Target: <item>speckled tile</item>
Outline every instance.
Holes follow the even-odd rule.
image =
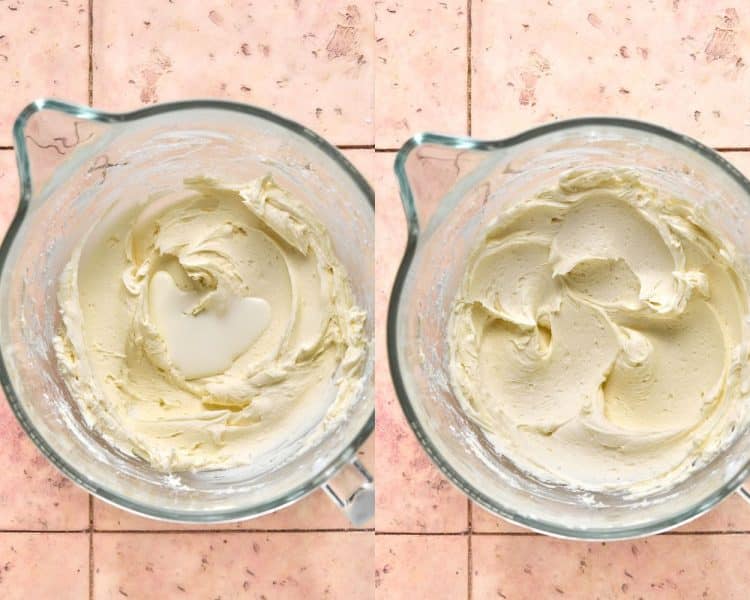
[[[49,96],[84,103],[88,101],[88,3],[84,0],[37,2],[18,0],[6,0],[0,3],[0,87],[3,91],[3,99],[0,109],[0,145],[12,145],[11,128],[16,116],[24,106],[38,97]]]
[[[375,582],[376,598],[386,600],[410,600],[414,599],[447,600],[457,600],[467,597],[467,537],[461,535],[439,536],[389,535],[378,535],[375,544]],[[485,596],[473,596],[478,599]]]
[[[475,503],[472,503],[472,531],[484,533],[510,533],[529,532],[530,530],[513,524],[489,512]]]
[[[199,0],[169,4],[155,0],[127,4],[110,0],[97,0],[94,4],[94,105],[115,110],[131,109],[143,104],[198,97],[215,97],[242,101],[268,108],[299,121],[337,144],[371,144],[373,140],[373,6],[365,0],[338,0],[326,4],[326,11],[309,2],[229,2],[211,5]]]
[[[376,154],[376,175],[374,179],[376,194],[376,349],[376,466],[377,490],[376,529],[380,531],[423,532],[451,532],[464,531],[467,526],[467,502],[464,496],[453,487],[432,464],[414,436],[404,418],[390,379],[385,344],[385,323],[391,286],[405,242],[406,228],[392,167],[395,154],[390,152]]]
[[[745,176],[750,178],[750,152],[723,152],[722,155],[739,169]]]
[[[88,597],[89,568],[89,542],[87,533],[1,533],[0,538],[0,596],[5,600],[80,600]]]
[[[472,540],[473,586],[474,598],[605,598],[609,599],[624,598],[707,598],[736,599],[745,598],[750,581],[750,573],[744,566],[750,553],[750,537],[743,535],[686,535],[682,536],[658,536],[643,540],[609,543],[587,543],[563,541],[539,536],[474,536]]]
[[[98,533],[94,535],[94,599],[105,599],[126,597],[146,600],[168,598],[266,598],[270,599],[335,598],[357,600],[370,600],[373,596],[373,571],[374,535],[367,532],[331,533],[285,533],[259,534],[226,532],[222,533],[128,534],[122,533]]]
[[[346,529],[354,528],[345,516],[334,504],[322,490],[318,490],[305,498],[277,512],[258,518],[228,524],[207,526],[213,529],[234,530],[238,529],[267,530]],[[176,531],[205,529],[206,525],[187,525],[154,520],[136,515],[120,509],[100,500],[94,500],[94,526],[97,531],[135,530],[140,531],[165,530]],[[372,435],[359,451],[359,458],[366,467],[371,469],[374,462],[374,439]],[[364,529],[372,528],[375,523],[369,522],[360,527]]]
[[[750,531],[750,505],[737,494],[732,494],[706,514],[679,528],[679,532],[713,532],[736,531]]]
[[[16,167],[14,150],[0,150],[0,240],[4,237],[6,231],[18,205],[19,193],[19,185]]]
[[[546,121],[590,114],[620,115],[653,121],[696,137],[712,146],[750,146],[750,72],[746,62],[750,53],[750,4],[740,3],[662,1],[614,6],[610,0],[588,0],[563,8],[558,3],[541,1],[524,3],[505,0],[494,2],[474,2],[472,17],[472,132],[479,137],[502,137]]]
[[[467,99],[467,29],[466,0],[408,2],[393,0],[380,0],[375,3],[376,15],[375,34],[376,40],[375,95],[375,147],[390,148],[399,146],[407,139],[421,130],[461,135],[466,133],[467,121],[466,103]]]
[[[89,526],[88,495],[55,469],[37,449],[17,422],[6,401],[4,395],[0,392],[0,447],[4,448],[0,456],[0,471],[3,475],[0,479],[0,529],[57,530],[68,530],[85,529]]]

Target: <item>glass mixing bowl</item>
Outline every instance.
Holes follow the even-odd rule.
[[[446,332],[450,308],[465,269],[468,256],[492,219],[506,208],[556,182],[562,172],[575,167],[618,166],[638,169],[643,179],[699,207],[735,247],[744,266],[750,265],[750,182],[723,157],[694,140],[649,123],[612,118],[590,118],[553,123],[504,140],[490,142],[425,134],[410,139],[398,153],[395,166],[408,226],[407,247],[395,280],[388,313],[388,353],[393,382],[407,419],[427,453],[448,478],[478,504],[509,521],[555,536],[588,539],[616,539],[641,536],[672,528],[702,514],[742,485],[750,470],[750,435],[741,431],[732,445],[701,469],[669,490],[633,500],[617,494],[589,493],[539,481],[515,467],[508,459],[496,452],[481,430],[466,417],[454,396],[449,379]]]
[[[139,202],[156,192],[183,189],[183,178],[198,175],[214,176],[229,182],[244,182],[270,172],[281,186],[305,202],[328,228],[337,254],[348,271],[358,303],[367,311],[369,338],[373,334],[374,244],[374,194],[364,179],[341,153],[310,130],[267,111],[241,104],[215,101],[195,101],[158,105],[127,114],[113,114],[50,100],[39,100],[26,107],[13,125],[21,187],[20,205],[0,249],[0,379],[13,411],[35,444],[65,475],[98,497],[140,514],[176,521],[213,522],[245,519],[280,508],[323,486],[356,524],[372,516],[374,504],[373,480],[355,458],[356,451],[374,429],[373,353],[370,347],[362,392],[352,404],[345,420],[329,431],[319,445],[282,464],[256,464],[240,468],[192,473],[165,474],[116,450],[85,425],[58,372],[52,342],[60,324],[56,295],[58,276],[87,230],[114,204]]]

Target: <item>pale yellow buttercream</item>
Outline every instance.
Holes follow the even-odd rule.
[[[359,393],[368,343],[364,329],[365,313],[357,306],[344,268],[336,257],[326,229],[308,209],[266,177],[238,187],[203,178],[188,180],[184,192],[148,200],[124,212],[114,213],[95,226],[75,252],[61,276],[57,293],[64,327],[55,342],[61,373],[88,423],[121,450],[139,456],[161,470],[193,470],[221,468],[269,460],[269,454],[292,446],[299,438],[313,442],[343,417]],[[246,344],[236,345],[216,365],[231,364],[217,372],[184,374],[177,364],[187,364],[183,347],[170,349],[174,357],[180,349],[182,363],[171,360],[169,345],[157,323],[168,315],[153,315],[148,292],[156,273],[167,273],[183,292],[179,297],[200,299],[192,312],[198,315],[216,305],[223,311],[239,298],[252,298],[267,312]],[[220,311],[212,322],[222,323]]]
[[[633,170],[580,170],[564,174],[557,186],[523,202],[496,220],[470,257],[463,282],[455,300],[449,328],[450,365],[453,388],[465,411],[482,427],[501,453],[540,479],[587,490],[644,494],[667,488],[704,464],[731,440],[745,423],[748,386],[748,300],[744,276],[730,244],[716,235],[695,208],[643,183]]]

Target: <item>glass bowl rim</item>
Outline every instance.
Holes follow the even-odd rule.
[[[599,127],[617,128],[654,135],[682,145],[717,166],[736,182],[750,196],[750,182],[739,170],[716,151],[691,137],[646,121],[615,117],[591,116],[557,121],[528,129],[518,134],[497,140],[483,140],[466,136],[451,136],[429,133],[418,133],[405,142],[396,155],[394,167],[407,224],[407,239],[403,255],[394,280],[389,301],[386,326],[388,363],[396,395],[409,425],[431,460],[453,485],[486,510],[515,524],[554,537],[577,540],[619,540],[639,538],[669,530],[699,517],[739,488],[750,474],[750,457],[732,478],[716,490],[680,513],[637,526],[582,529],[524,516],[508,508],[466,481],[435,447],[413,408],[402,377],[397,341],[398,333],[398,314],[404,285],[417,250],[420,230],[413,193],[406,172],[406,162],[410,154],[420,146],[428,144],[459,150],[472,150],[482,152],[510,149],[522,143],[561,131]]]
[[[375,207],[374,191],[366,180],[340,150],[319,135],[303,125],[262,108],[247,104],[223,100],[199,99],[162,103],[127,112],[112,112],[100,111],[88,106],[46,98],[40,98],[30,103],[20,112],[13,125],[13,136],[20,183],[19,203],[0,247],[0,279],[4,274],[8,255],[29,207],[33,194],[27,147],[24,131],[26,124],[33,115],[43,110],[57,111],[81,119],[107,124],[127,123],[161,114],[200,109],[209,109],[240,113],[269,121],[308,141],[322,151],[345,171],[365,197],[374,213]],[[183,523],[226,523],[258,517],[277,510],[295,502],[326,483],[340,468],[350,461],[374,430],[375,418],[374,405],[365,423],[341,451],[310,479],[284,494],[261,504],[228,510],[205,511],[167,510],[154,505],[129,499],[98,484],[57,454],[32,424],[11,383],[5,362],[4,349],[0,346],[0,382],[12,411],[23,429],[46,458],[67,477],[83,489],[102,500],[132,513],[164,521]]]

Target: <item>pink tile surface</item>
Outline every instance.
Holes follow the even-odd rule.
[[[679,528],[679,532],[711,532],[734,531],[750,531],[750,505],[737,494],[732,494],[706,514]]]
[[[89,545],[88,534],[82,533],[1,533],[0,539],[0,597],[7,600],[78,600],[88,597],[89,570]]]
[[[373,6],[365,0],[338,0],[326,4],[325,10],[310,2],[232,2],[210,4],[199,0],[169,4],[156,0],[128,3],[105,0],[95,0],[94,5],[94,103],[97,107],[119,110],[136,108],[140,105],[194,97],[218,97],[261,105],[303,123],[337,144],[371,144],[373,139]]]
[[[11,150],[0,150],[0,240],[4,237],[5,233],[10,222],[15,213],[18,203],[19,186],[15,160],[15,153]]]
[[[523,527],[515,525],[502,518],[498,517],[476,504],[472,502],[472,531],[484,533],[518,533],[520,532],[527,533],[530,531]]]
[[[88,97],[88,3],[84,0],[37,2],[9,0],[0,3],[0,88],[4,90],[0,111],[0,145],[12,145],[11,129],[13,121],[22,108],[37,97],[52,96],[86,104]]]
[[[750,507],[734,496],[675,535],[607,545],[564,542],[539,536],[489,535],[523,531],[472,506],[472,574],[468,573],[468,535],[381,535],[352,531],[285,533],[276,529],[344,529],[349,525],[319,491],[286,510],[216,532],[119,533],[115,530],[171,529],[175,526],[138,518],[98,502],[94,503],[95,527],[112,533],[94,533],[94,598],[410,598],[466,598],[471,575],[472,598],[576,597],[744,598],[749,581],[744,564],[750,554],[748,534],[691,535],[687,532],[750,531]],[[463,134],[467,124],[467,22],[466,1],[340,0],[324,5],[293,1],[219,3],[93,0],[94,103],[106,109],[123,110],[157,102],[198,96],[228,98],[264,106],[301,121],[337,144],[395,147],[420,129]],[[543,121],[588,113],[618,114],[649,119],[689,133],[714,146],[750,146],[750,80],[746,63],[750,46],[750,6],[740,3],[665,1],[625,5],[599,0],[563,5],[542,0],[527,3],[472,0],[472,123],[475,136],[503,136]],[[363,460],[376,471],[378,514],[375,525],[380,532],[463,533],[468,523],[467,500],[432,466],[405,422],[393,391],[386,362],[384,330],[387,298],[404,242],[404,222],[392,172],[393,153],[346,152],[377,189],[377,433],[364,449]],[[0,82],[7,94],[0,110],[0,146],[11,144],[10,126],[19,109],[35,96],[50,95],[85,103],[88,95],[88,2],[0,0]],[[88,525],[88,497],[57,474],[21,432],[4,402],[0,402],[0,529],[85,529]],[[86,598],[88,590],[88,533],[45,534],[0,532],[0,598]],[[18,200],[13,152],[0,149],[0,230],[4,230]],[[750,153],[729,153],[729,159],[750,174]],[[253,534],[237,527],[272,530]]]
[[[4,395],[0,392],[0,446],[3,450],[0,454],[0,509],[0,529],[55,530],[68,530],[85,529],[89,526],[88,496],[54,468],[36,448],[19,425],[6,402]]]
[[[713,146],[746,146],[750,144],[750,111],[746,100],[750,91],[750,71],[746,65],[750,51],[750,7],[747,3],[705,2],[637,2],[617,6],[607,0],[588,0],[563,7],[554,2],[537,1],[524,3],[505,0],[493,2],[474,2],[472,17],[472,121],[474,134],[483,137],[505,136],[546,121],[589,114],[621,115],[655,121],[694,136]]]
[[[398,147],[407,139],[419,131],[433,131],[461,135],[466,133],[467,121],[466,107],[467,97],[467,21],[465,0],[407,2],[409,1],[384,0],[375,3],[376,15],[375,120],[375,145],[380,148]]]
[[[750,178],[750,152],[723,152],[722,155],[738,168],[746,177]]]
[[[383,152],[376,155],[376,172],[374,183],[376,194],[376,400],[376,456],[377,490],[376,529],[380,531],[421,532],[454,532],[467,530],[467,500],[442,475],[432,464],[414,436],[404,418],[390,380],[385,343],[385,323],[390,290],[405,241],[405,223],[392,168],[395,153]]]
[[[472,540],[472,585],[474,598],[668,598],[711,598],[734,599],[744,598],[750,582],[750,573],[744,566],[750,553],[750,537],[743,535],[691,535],[685,536],[659,536],[640,541],[590,544],[557,540],[538,536],[474,536]]]
[[[385,600],[410,600],[417,599],[442,600],[455,600],[466,597],[468,584],[467,579],[467,537],[461,535],[439,536],[387,535],[376,536],[374,583],[377,598]]]
[[[259,534],[226,532],[220,533],[127,534],[101,533],[94,534],[94,599],[135,598],[139,599],[188,598],[225,598],[288,599],[319,598],[365,600],[373,597],[373,535],[365,532],[297,534],[293,533]]]

